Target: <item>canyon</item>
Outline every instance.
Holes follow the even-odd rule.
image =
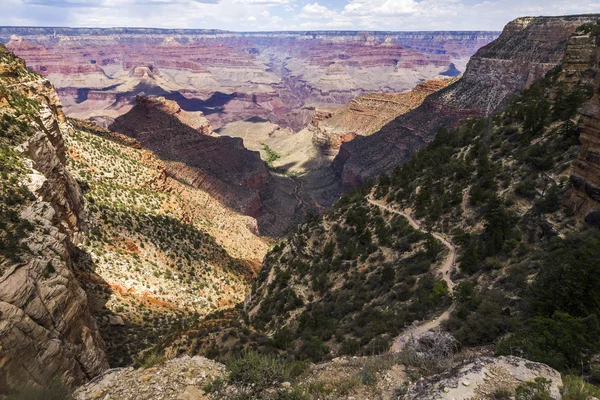
[[[243,33],[207,30],[44,28],[0,27],[0,42],[27,62],[28,68],[49,78],[55,84],[68,116],[80,118],[101,116],[114,118],[128,111],[133,105],[136,94],[160,95],[177,102],[185,111],[203,111],[215,130],[232,121],[260,117],[298,132],[310,122],[315,106],[321,104],[346,104],[355,97],[370,92],[404,92],[421,82],[441,76],[457,76],[463,71],[469,58],[481,47],[497,38],[498,32],[356,32],[336,31]]]
[[[495,32],[285,32],[241,33],[201,30],[26,28],[0,28],[0,82],[0,373],[0,395],[29,386],[45,386],[58,376],[80,399],[136,398],[160,395],[165,398],[397,398],[494,398],[503,390],[512,392],[540,377],[549,378],[548,393],[555,398],[573,370],[598,367],[592,355],[600,351],[594,322],[595,268],[584,271],[590,279],[564,279],[573,272],[566,254],[576,254],[577,265],[596,265],[600,247],[593,226],[600,226],[599,72],[599,15],[520,18],[508,24],[497,40]],[[536,326],[562,340],[564,329],[578,330],[578,342],[569,345],[532,340]],[[438,340],[449,340],[450,351],[431,366],[426,359]],[[561,305],[563,292],[585,286]],[[539,343],[551,347],[561,358],[535,348]],[[402,340],[401,353],[389,346]],[[432,322],[443,332],[427,332]],[[574,297],[585,299],[571,307]]]

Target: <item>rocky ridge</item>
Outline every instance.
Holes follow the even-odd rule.
[[[386,352],[394,342],[426,327],[447,330],[467,352],[473,346],[493,346],[499,354],[525,356],[566,372],[572,364],[595,368],[589,348],[600,349],[596,328],[586,322],[594,320],[597,296],[589,289],[598,276],[595,266],[600,249],[597,230],[589,227],[590,219],[569,209],[569,176],[585,143],[580,144],[578,127],[592,115],[585,103],[596,91],[597,24],[592,22],[578,28],[568,37],[561,63],[508,102],[505,109],[492,119],[472,118],[461,121],[454,129],[443,129],[407,163],[369,185],[349,192],[329,211],[306,221],[268,253],[251,294],[246,299],[241,331],[235,327],[198,338],[203,346],[221,348],[221,357],[250,345],[286,357],[317,362],[345,355],[361,355]],[[590,334],[577,345],[563,339],[569,331]],[[457,256],[446,257],[445,247]],[[546,332],[554,332],[551,340]]]
[[[0,46],[0,200],[0,387],[0,394],[30,386],[45,386],[55,379],[69,386],[83,384],[111,366],[128,365],[145,354],[139,353],[165,334],[184,329],[208,312],[231,307],[242,300],[268,245],[258,234],[257,220],[231,210],[208,193],[169,177],[166,164],[136,140],[85,121],[64,118],[57,94],[47,79],[27,70],[23,61]],[[158,99],[150,100],[154,108],[176,126],[184,125],[191,136],[212,139],[209,125],[201,113],[183,111],[176,103]]]
[[[28,194],[12,218],[28,221],[25,232],[21,232],[20,247],[26,250],[11,254],[3,246],[0,261],[0,391],[9,390],[18,385],[36,384],[43,385],[58,377],[70,385],[83,383],[108,367],[104,343],[89,309],[87,296],[74,275],[74,245],[80,242],[86,229],[86,213],[81,189],[66,168],[66,148],[63,138],[64,133],[73,129],[63,115],[59,99],[49,81],[25,69],[25,64],[0,45],[0,113],[3,119],[0,140],[3,156],[14,154],[14,159],[2,165],[3,175],[22,162],[23,174],[18,191]],[[3,224],[0,236],[8,242],[10,233]],[[3,208],[9,204],[7,198],[3,198]],[[3,176],[3,185],[12,182]],[[10,187],[2,186],[10,193]]]
[[[88,384],[77,389],[74,394],[74,398],[78,400],[85,400],[116,399],[129,400],[146,399],[201,400],[210,398],[203,393],[202,386],[217,378],[222,377],[227,373],[224,365],[199,356],[191,357],[186,356],[167,361],[163,364],[146,369],[123,368],[109,370]]]
[[[368,136],[378,131],[385,125],[396,118],[418,107],[430,95],[444,88],[453,82],[452,80],[429,81],[419,84],[413,89],[405,93],[393,94],[385,94],[371,93],[352,99],[349,104],[341,108],[317,109],[310,125],[306,128],[311,132],[314,145],[328,156],[335,156],[343,143],[352,140],[358,136]]]
[[[536,363],[520,358],[511,356],[495,358],[487,357],[480,357],[473,361],[458,366],[451,370],[424,380],[419,381],[409,388],[404,398],[408,400],[450,399],[461,400],[477,398],[484,399],[491,398],[500,391],[512,393],[519,384],[533,381],[537,378],[544,378],[551,382],[549,392],[552,399],[561,399],[560,389],[563,383],[560,373],[544,364]]]
[[[205,192],[169,177],[165,163],[148,150],[143,150],[139,142],[124,135],[99,128],[88,122],[71,120],[76,129],[65,136],[68,149],[70,171],[85,188],[85,196],[89,206],[90,232],[80,246],[83,252],[78,257],[76,275],[88,294],[92,313],[99,323],[101,333],[106,342],[111,366],[126,366],[139,356],[139,352],[152,345],[164,335],[188,328],[190,324],[208,313],[233,306],[242,299],[257,266],[267,248],[267,243],[257,235],[256,219],[234,212]]]
[[[542,378],[551,382],[549,392],[552,399],[560,399],[559,389],[563,384],[560,374],[548,366],[516,357],[481,357],[460,363],[449,372],[411,383],[404,367],[400,365],[391,365],[377,372],[380,379],[374,384],[362,384],[358,378],[366,365],[375,361],[378,357],[343,357],[328,362],[310,366],[296,382],[293,388],[289,382],[283,382],[279,387],[275,386],[260,398],[277,398],[286,394],[308,398],[369,400],[374,398],[395,400],[402,391],[404,399],[448,399],[465,400],[474,398],[491,399],[500,389],[511,393],[520,385]],[[108,371],[93,381],[77,389],[73,397],[78,400],[106,400],[110,399],[141,400],[151,396],[157,399],[188,400],[219,399],[225,391],[230,395],[244,395],[244,388],[231,383],[219,393],[211,393],[204,390],[217,380],[226,380],[229,372],[225,365],[197,356],[193,357],[185,356],[169,360],[147,369],[122,368]],[[258,398],[246,394],[246,398]]]
[[[470,60],[462,79],[428,98],[421,106],[389,123],[373,135],[343,144],[332,166],[346,188],[358,186],[367,178],[391,171],[397,166],[407,161],[415,151],[432,139],[438,128],[453,126],[460,120],[467,117],[491,115],[502,107],[509,96],[528,86],[547,72],[558,65],[565,53],[568,37],[582,24],[596,21],[599,15],[582,15],[584,16],[520,18],[509,23],[497,40],[477,51]]]

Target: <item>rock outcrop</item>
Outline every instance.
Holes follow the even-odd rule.
[[[326,155],[335,156],[343,143],[352,140],[358,136],[368,136],[379,130],[385,125],[399,116],[408,112],[420,106],[426,97],[444,88],[453,82],[452,80],[434,80],[419,84],[412,90],[405,93],[393,94],[371,93],[355,98],[346,106],[339,108],[329,108],[317,109],[311,123],[307,128],[312,133],[313,143]]]
[[[259,191],[266,186],[269,180],[269,174],[266,164],[262,162],[258,154],[245,149],[241,139],[226,137],[214,137],[204,134],[183,122],[176,102],[161,98],[153,98],[138,96],[136,106],[126,114],[116,119],[112,125],[111,129],[125,134],[139,141],[143,147],[152,151],[167,163],[167,172],[170,176],[196,187],[204,189],[232,208],[248,215],[255,216],[259,214],[261,205]]]
[[[375,398],[396,399],[399,387],[407,390],[403,398],[412,400],[420,399],[443,400],[492,399],[495,392],[501,390],[511,393],[521,384],[543,378],[550,381],[549,391],[552,399],[560,399],[559,388],[563,385],[560,373],[546,365],[515,357],[479,357],[441,374],[426,378],[407,386],[408,377],[402,365],[391,365],[377,373],[380,379],[369,385],[352,384],[343,385],[362,372],[361,367],[378,362],[385,364],[385,358],[371,357],[342,357],[308,367],[309,371],[296,380],[294,387],[297,393],[312,393],[311,399],[316,395],[309,388],[320,387],[331,389],[326,398],[335,400],[347,399],[366,400]],[[202,357],[183,356],[166,361],[147,369],[122,368],[109,370],[93,381],[77,389],[74,394],[76,400],[114,399],[137,400],[156,398],[179,400],[204,400],[236,397],[245,394],[247,399],[274,398],[278,391],[284,393],[292,387],[291,382],[273,383],[269,391],[258,393],[248,392],[248,387],[225,381],[219,391],[209,394],[202,389],[210,382],[226,377],[229,371],[225,365]]]
[[[169,360],[159,365],[146,369],[123,368],[107,370],[104,374],[88,384],[77,389],[73,396],[78,400],[92,400],[117,398],[123,400],[138,400],[156,398],[175,400],[206,400],[211,398],[204,394],[203,386],[217,378],[223,378],[226,374],[226,367],[222,364],[203,357],[183,357]]]
[[[411,89],[420,82],[443,75],[453,76],[463,71],[470,56],[479,48],[497,37],[497,32],[292,32],[242,33],[202,30],[25,28],[0,28],[0,41],[25,60],[33,70],[50,78],[59,90],[68,115],[80,118],[103,115],[115,118],[131,109],[136,94],[160,95],[176,101],[187,111],[203,111],[215,130],[230,122],[258,116],[297,131],[305,127],[311,118],[313,105],[326,103],[345,104],[357,96],[370,92],[400,92]]]
[[[25,69],[25,65],[0,46],[0,91],[6,100],[0,102],[0,116],[6,118],[15,117],[27,126],[27,133],[18,144],[7,131],[0,130],[0,142],[15,145],[27,176],[22,183],[32,195],[29,201],[23,204],[20,218],[29,222],[29,232],[21,241],[22,254],[16,258],[0,252],[0,392],[25,385],[43,385],[57,377],[69,384],[80,384],[97,375],[108,367],[103,342],[89,310],[87,297],[73,273],[73,245],[80,240],[86,224],[84,200],[79,186],[67,171],[63,132],[72,128],[65,120],[58,97],[49,81]]]
[[[508,24],[498,39],[481,49],[472,57],[462,78],[457,82],[427,98],[420,107],[399,117],[371,136],[357,139],[342,145],[332,166],[346,188],[360,185],[366,178],[390,171],[410,158],[413,153],[434,137],[438,128],[443,126],[450,127],[465,117],[483,116],[490,115],[502,108],[505,100],[511,95],[525,88],[560,63],[565,53],[569,36],[582,24],[596,21],[600,15],[586,15],[582,16],[519,18]]]
[[[471,362],[457,367],[440,375],[418,381],[407,389],[408,391],[404,398],[412,400],[445,400],[487,399],[492,397],[496,391],[503,390],[512,393],[518,385],[533,381],[537,378],[543,378],[551,381],[549,389],[552,399],[561,399],[559,388],[563,385],[560,373],[546,365],[511,356],[495,358],[487,357],[480,357]]]

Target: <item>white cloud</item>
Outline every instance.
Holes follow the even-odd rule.
[[[75,26],[95,26],[99,27],[122,26],[135,26],[173,28],[211,28],[235,30],[317,29],[410,30],[500,30],[509,21],[522,15],[558,15],[600,12],[600,0],[579,0],[575,1],[557,0],[343,0],[335,6],[324,0],[203,0],[0,0],[0,25]]]
[[[232,0],[232,3],[236,4],[255,5],[268,5],[266,6],[284,5],[289,3],[294,0]]]
[[[318,3],[312,3],[314,4],[309,4],[305,5],[302,9],[302,13],[306,14],[307,15],[318,15],[323,14],[329,12],[329,10],[327,7],[319,5]]]
[[[344,8],[344,13],[348,15],[357,15],[361,16],[370,15],[400,15],[413,14],[419,12],[419,3],[413,0],[351,0]]]
[[[339,14],[337,12],[330,10],[326,7],[316,2],[312,4],[307,4],[301,9],[301,13],[299,15],[300,18],[313,19],[329,19],[333,21],[339,18]]]

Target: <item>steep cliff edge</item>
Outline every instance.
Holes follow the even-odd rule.
[[[558,64],[564,56],[568,37],[582,24],[596,21],[600,15],[520,18],[509,23],[497,40],[482,48],[472,57],[463,76],[458,82],[431,96],[417,109],[399,117],[368,138],[362,138],[343,144],[332,166],[346,188],[357,186],[367,178],[392,170],[409,159],[414,152],[432,139],[437,129],[443,126],[453,126],[460,120],[466,117],[489,115],[500,109],[509,96],[528,86]]]
[[[27,70],[22,62],[0,45],[0,151],[1,155],[0,228],[0,368],[0,391],[31,384],[42,385],[57,377],[69,384],[83,383],[108,367],[103,343],[94,320],[90,315],[87,297],[73,274],[73,244],[79,241],[86,225],[84,200],[79,186],[66,170],[66,158],[63,132],[72,129],[65,120],[58,97],[48,80]]]

